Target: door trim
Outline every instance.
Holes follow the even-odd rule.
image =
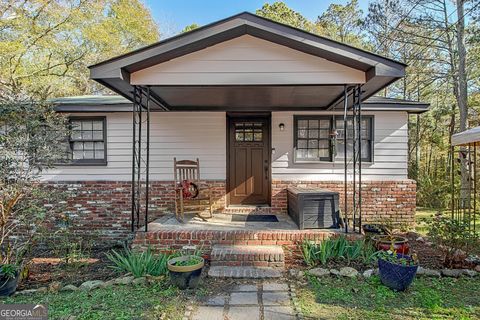
[[[268,165],[268,174],[267,172],[268,182],[267,180],[268,188],[267,201],[266,205],[271,206],[272,182],[272,135],[271,116],[271,112],[257,112],[259,113],[251,112],[247,113],[233,112],[227,112],[226,115],[226,190],[226,207],[230,207],[230,139],[230,120],[236,118],[261,118],[265,119],[268,127],[267,147],[268,151],[269,158]]]

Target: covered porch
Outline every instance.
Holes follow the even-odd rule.
[[[274,244],[293,245],[306,238],[319,239],[339,231],[311,230],[299,230],[287,215],[279,215],[279,222],[272,223],[232,221],[232,213],[217,213],[209,221],[197,221],[194,217],[182,225],[169,216],[153,222],[149,215],[152,183],[150,171],[152,113],[185,112],[223,112],[226,116],[225,120],[246,118],[245,123],[265,123],[262,140],[242,140],[249,143],[262,142],[262,151],[256,164],[258,170],[247,169],[247,180],[263,181],[259,197],[248,197],[268,206],[272,206],[272,158],[275,151],[271,144],[272,129],[282,130],[280,123],[277,128],[272,128],[271,112],[306,112],[329,111],[342,121],[343,131],[349,133],[343,135],[343,166],[342,211],[343,232],[361,233],[362,217],[362,114],[364,100],[404,75],[405,65],[395,61],[247,13],[243,13],[90,67],[92,78],[133,102],[131,229],[145,232],[137,235],[135,241],[138,245],[157,244],[161,246],[195,244],[197,239],[207,243],[212,240],[216,243]],[[235,199],[234,193],[244,182],[235,181],[235,171],[232,167],[228,130],[237,123],[227,124],[225,143],[227,151],[226,164],[218,166],[225,170],[226,182],[225,194],[227,209],[235,211],[236,200],[243,204],[244,199]],[[332,131],[327,135],[332,136],[337,134]]]

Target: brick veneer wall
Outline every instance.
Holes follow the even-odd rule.
[[[70,221],[74,234],[90,237],[94,239],[100,239],[110,244],[124,242],[132,237],[131,231],[131,184],[127,181],[82,181],[72,182],[51,182],[47,185],[52,188],[54,192],[63,192],[65,196],[63,201],[58,205],[57,214],[50,217],[48,228],[53,231],[61,226],[66,220]],[[161,215],[174,212],[174,200],[173,181],[153,181],[150,186],[149,221],[153,221]],[[214,210],[222,210],[225,206],[225,181],[202,181],[200,185],[208,185],[212,191],[212,199]],[[144,221],[142,216],[140,221]]]
[[[416,182],[413,180],[403,180],[401,181],[368,181],[362,182],[362,222],[390,222],[399,225],[413,225],[415,221],[416,199]],[[344,186],[343,182],[293,181],[272,180],[272,211],[276,213],[287,213],[287,193],[286,188],[290,186],[319,188],[323,188],[339,192],[340,198],[340,208],[343,212],[344,204]],[[352,189],[353,185],[348,186],[347,194],[350,204],[352,199]]]
[[[129,239],[133,236],[130,232],[131,214],[131,186],[129,182],[111,181],[83,181],[79,182],[53,182],[48,185],[54,188],[56,192],[65,192],[66,198],[59,208],[58,215],[51,217],[49,226],[52,231],[60,225],[66,216],[70,221],[75,234],[100,239],[105,243],[119,243]],[[403,181],[376,181],[363,183],[363,222],[379,222],[387,220],[398,223],[407,224],[414,224],[416,182],[409,180]],[[287,197],[286,188],[290,185],[330,189],[340,193],[340,201],[343,202],[343,182],[335,182],[281,181],[273,179],[272,186],[272,212],[286,214],[287,210]],[[149,221],[153,221],[158,217],[166,213],[170,214],[174,212],[174,200],[173,183],[169,181],[152,181],[150,189]],[[213,198],[214,210],[219,211],[225,207],[225,181],[221,180],[201,182],[210,186]]]

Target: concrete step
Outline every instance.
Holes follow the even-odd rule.
[[[231,278],[254,278],[258,279],[265,278],[278,278],[282,276],[282,271],[279,269],[264,267],[240,266],[233,267],[229,266],[211,266],[208,272],[208,277]]]
[[[214,245],[211,254],[211,266],[244,266],[261,267],[284,268],[285,255],[282,247],[273,245]]]

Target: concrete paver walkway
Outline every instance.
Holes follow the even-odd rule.
[[[253,284],[246,284],[238,285],[225,293],[207,298],[204,304],[198,307],[193,313],[190,319],[193,320],[293,320],[297,319],[293,306],[291,293],[287,283],[273,282],[260,282]]]

